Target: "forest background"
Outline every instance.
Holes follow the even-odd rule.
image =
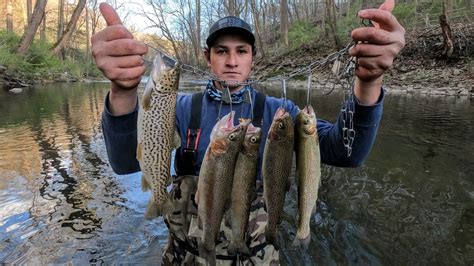
[[[255,33],[258,52],[254,74],[259,77],[289,73],[294,69],[311,63],[343,48],[350,42],[350,30],[361,26],[361,21],[356,16],[358,9],[375,8],[381,4],[380,0],[156,0],[131,1],[114,0],[108,1],[119,13],[124,23],[136,38],[155,48],[167,51],[186,64],[206,68],[202,52],[209,25],[225,15],[238,16],[251,23]],[[103,77],[96,67],[91,56],[90,37],[106,26],[98,10],[99,1],[92,0],[0,0],[0,81],[7,87],[28,85],[36,82],[85,80]],[[454,78],[458,81],[454,86],[469,94],[474,92],[473,82],[474,0],[404,0],[396,3],[393,13],[407,31],[407,45],[387,76],[389,81],[402,83],[408,80],[439,84],[440,74],[436,72],[442,68],[441,78]],[[152,47],[147,57],[151,59],[155,55]]]

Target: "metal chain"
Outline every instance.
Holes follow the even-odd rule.
[[[352,147],[356,133],[353,121],[355,110],[354,94],[353,94],[355,78],[355,70],[357,66],[357,58],[351,56],[344,66],[341,72],[340,65],[340,59],[347,55],[349,49],[356,45],[353,40],[342,49],[329,55],[321,60],[315,61],[307,66],[296,69],[288,74],[280,75],[268,78],[257,80],[250,80],[243,82],[236,82],[234,86],[243,86],[252,85],[258,83],[273,81],[280,81],[282,88],[282,98],[284,98],[283,105],[286,105],[286,81],[297,76],[308,75],[308,91],[311,85],[311,81],[309,80],[314,72],[333,63],[333,71],[337,80],[342,86],[344,90],[341,111],[341,116],[343,124],[342,132],[343,134],[343,144],[346,149],[348,158],[352,153]],[[183,71],[197,75],[201,78],[220,82],[225,88],[229,88],[227,82],[219,78],[214,74],[209,72],[187,64],[181,63],[179,66]],[[161,53],[164,53],[160,50],[148,45],[151,48]],[[309,104],[309,99],[306,100]]]

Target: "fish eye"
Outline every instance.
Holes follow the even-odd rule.
[[[278,127],[279,129],[283,129],[284,128],[284,124],[280,122],[279,124],[278,122]]]
[[[254,136],[250,138],[250,141],[253,143],[255,143],[257,140],[258,139]]]
[[[228,139],[232,141],[235,140],[236,136],[235,138],[235,133],[231,133],[233,134],[230,134],[228,138],[230,138]]]

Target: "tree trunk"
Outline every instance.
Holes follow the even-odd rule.
[[[17,54],[24,56],[28,50],[32,43],[35,35],[42,20],[45,12],[45,8],[46,6],[47,0],[37,0],[32,17],[31,22],[24,34],[17,50]]]
[[[260,17],[260,12],[257,8],[256,4],[256,0],[251,0],[250,3],[251,8],[253,16],[253,21],[255,32],[257,42],[257,46],[261,54],[263,60],[266,61],[266,56],[265,51],[262,40],[260,27],[259,23]]]
[[[46,12],[41,23],[40,34],[40,39],[42,42],[46,42],[46,31],[47,19]]]
[[[59,56],[62,48],[66,47],[67,44],[69,40],[75,29],[77,22],[80,17],[80,15],[86,3],[86,0],[79,0],[79,1],[72,15],[70,20],[64,33],[58,41],[57,41],[52,50],[53,54]]]
[[[58,0],[58,19],[57,34],[56,41],[59,41],[60,37],[63,35],[64,29],[64,0]]]
[[[90,41],[90,28],[89,11],[87,7],[85,8],[86,16],[85,15],[86,23],[86,61],[89,62],[91,53]]]
[[[32,10],[32,0],[27,0],[27,10],[26,8],[27,16],[27,21],[26,25],[30,25],[29,24],[31,20]],[[27,27],[28,26],[24,27],[27,28]]]
[[[443,13],[439,18],[444,42],[443,44],[444,48],[442,54],[442,55],[448,57],[446,58],[450,58],[453,52],[454,46],[453,40],[452,37],[452,33],[448,20],[446,6],[446,2],[443,8]]]
[[[6,22],[7,32],[9,33],[13,33],[13,8],[12,4],[13,0],[6,0]]]
[[[288,7],[287,0],[281,0],[280,3],[280,18],[281,34],[282,42],[285,48],[288,48],[289,46],[288,33]]]
[[[337,28],[334,11],[334,4],[333,0],[326,0],[327,21],[334,39],[337,49],[340,49],[342,46],[340,39],[337,33]]]

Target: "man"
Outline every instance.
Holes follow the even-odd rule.
[[[361,10],[358,17],[373,20],[375,27],[364,27],[356,29],[352,32],[352,39],[362,42],[350,50],[350,54],[358,58],[354,94],[356,99],[355,104],[354,127],[357,134],[354,140],[352,156],[348,156],[343,144],[342,123],[341,117],[335,125],[323,120],[317,120],[322,162],[331,165],[347,167],[359,166],[367,156],[373,144],[382,113],[383,91],[381,87],[383,72],[392,65],[394,59],[404,45],[404,29],[390,12],[393,7],[385,4],[379,9]],[[102,120],[104,136],[111,165],[116,173],[122,174],[140,171],[135,155],[136,144],[137,100],[137,87],[145,70],[144,63],[141,56],[147,53],[147,45],[135,40],[124,27],[115,11],[108,5],[103,3],[99,7],[107,23],[107,27],[92,37],[92,50],[97,65],[111,82],[111,88],[107,96]],[[178,177],[174,183],[172,195],[176,201],[177,214],[168,215],[165,220],[170,230],[170,238],[163,257],[163,263],[196,263],[198,254],[196,238],[200,233],[195,223],[196,205],[193,201],[197,177],[204,154],[209,142],[210,133],[218,117],[222,94],[223,84],[210,80],[203,95],[179,95],[177,102],[177,125],[182,141],[181,146],[177,151],[175,164]],[[255,38],[250,27],[246,22],[235,17],[226,17],[212,25],[206,40],[207,47],[204,53],[210,70],[221,80],[225,80],[232,94],[233,108],[240,111],[243,107],[243,116],[248,118],[253,111],[262,119],[254,119],[254,123],[261,123],[263,133],[258,162],[258,173],[260,173],[262,155],[266,137],[274,114],[281,103],[281,99],[266,96],[256,91],[250,86],[239,86],[238,82],[244,82],[249,78],[255,54]],[[260,199],[256,199],[250,219],[259,222],[250,224],[250,229],[252,262],[256,264],[279,263],[278,252],[262,238],[266,217]],[[226,252],[226,241],[219,241],[216,246],[218,263],[229,263],[239,258]],[[244,91],[250,91],[255,105],[254,110],[242,100]],[[286,110],[295,118],[299,108],[289,100]],[[230,105],[224,103],[220,111],[221,117],[230,111]],[[228,235],[227,228],[221,228],[225,239]]]

